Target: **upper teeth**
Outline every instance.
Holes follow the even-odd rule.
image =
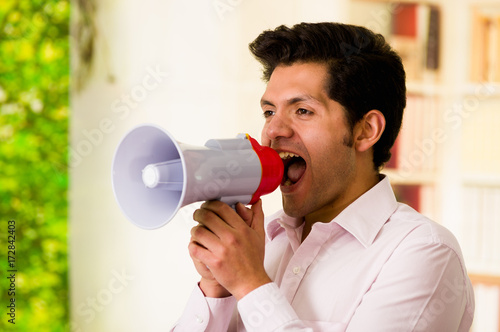
[[[280,155],[281,159],[286,159],[294,157],[299,157],[299,156],[293,153],[289,152],[279,152],[279,157]]]

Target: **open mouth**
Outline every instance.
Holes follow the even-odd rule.
[[[289,152],[280,152],[279,155],[283,161],[284,167],[284,173],[283,178],[281,184],[283,186],[290,186],[295,184],[301,179],[305,172],[306,168],[306,164],[305,160],[301,157],[293,153]]]

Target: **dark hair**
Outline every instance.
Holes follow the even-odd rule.
[[[378,170],[391,156],[390,150],[400,130],[406,98],[405,73],[400,56],[387,44],[383,36],[375,33],[363,27],[337,23],[301,23],[292,27],[280,26],[273,30],[264,31],[249,45],[250,51],[263,64],[263,80],[269,81],[271,74],[278,65],[290,65],[300,62],[309,62],[326,63],[330,78],[326,88],[329,97],[342,105],[346,112],[347,121],[351,128],[370,110],[377,109],[385,116],[386,126],[381,138],[374,146],[373,166]]]

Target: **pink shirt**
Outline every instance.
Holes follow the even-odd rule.
[[[266,226],[267,236],[265,268],[273,282],[259,287],[238,302],[232,297],[220,299],[206,298],[197,286],[194,291],[182,316],[173,331],[260,331],[348,331],[353,332],[398,331],[434,331],[439,332],[468,331],[472,323],[474,308],[473,290],[467,274],[459,245],[454,237],[448,230],[423,216],[411,208],[396,201],[388,179],[386,177],[349,206],[329,223],[316,223],[303,243],[300,242],[303,225],[302,221],[287,216],[281,211],[270,217]]]

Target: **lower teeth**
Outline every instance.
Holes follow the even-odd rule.
[[[289,179],[287,179],[284,184],[286,186],[292,185],[293,184],[291,180]]]

